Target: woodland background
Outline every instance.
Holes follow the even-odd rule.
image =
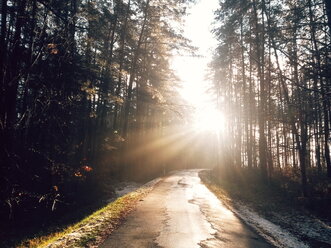
[[[179,82],[170,65],[172,56],[178,52],[191,53],[194,49],[183,35],[180,25],[175,24],[185,16],[188,2],[177,0],[71,0],[67,1],[49,0],[1,0],[0,75],[0,218],[15,225],[42,213],[45,218],[53,218],[83,203],[91,203],[102,197],[107,184],[119,179],[146,180],[175,168],[204,167],[208,149],[201,149],[208,141],[208,136],[194,137],[184,132],[187,112],[192,111],[181,98],[177,90]],[[211,89],[217,99],[217,107],[227,118],[226,131],[216,145],[217,155],[209,155],[208,166],[217,164],[215,171],[221,175],[230,175],[233,180],[240,180],[252,172],[262,178],[265,185],[276,184],[284,190],[309,202],[310,206],[327,215],[331,200],[330,124],[331,74],[331,2],[326,0],[230,0],[223,0],[215,14],[214,33],[218,41],[208,74],[215,81]]]
[[[166,126],[177,123],[181,118],[179,111],[181,103],[176,90],[177,80],[169,65],[169,61],[173,51],[181,49],[190,50],[189,42],[181,35],[180,28],[174,28],[170,23],[176,23],[185,13],[187,5],[177,0],[138,1],[76,0],[65,1],[21,0],[16,1],[6,0],[1,2],[0,73],[0,170],[0,215],[2,224],[7,225],[7,221],[24,224],[25,218],[32,219],[37,215],[47,217],[61,215],[67,208],[73,208],[83,203],[90,203],[98,200],[112,180],[125,179],[145,180],[161,173],[162,169],[156,149],[148,151],[144,148],[131,154],[134,148],[141,147],[167,132]]]

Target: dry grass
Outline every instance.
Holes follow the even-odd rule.
[[[258,176],[254,175],[245,175],[246,179],[241,178],[238,175],[238,179],[226,179],[225,177],[217,178],[211,175],[210,172],[205,171],[199,174],[205,185],[219,198],[227,204],[231,204],[232,201],[241,202],[252,208],[260,214],[268,214],[269,211],[290,211],[294,208],[298,208],[298,203],[294,200],[292,196],[287,194],[279,187],[260,180]]]
[[[38,247],[42,248],[73,247],[96,247],[104,241],[111,233],[125,218],[134,208],[139,200],[141,200],[153,187],[146,187],[148,188],[143,188],[123,196],[87,217],[75,224],[65,228],[61,231],[52,233],[45,236],[35,237],[35,238],[23,241],[17,248],[33,248]]]
[[[234,177],[229,177],[222,175],[218,177],[208,171],[204,171],[199,174],[204,184],[229,208],[238,212],[242,206],[246,207],[260,216],[279,226],[296,237],[313,247],[325,248],[330,247],[331,241],[330,223],[327,219],[319,217],[309,210],[293,190],[289,192],[287,188],[281,187],[279,182],[267,182],[259,179],[258,174],[253,172],[245,172]]]

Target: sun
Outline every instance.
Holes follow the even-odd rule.
[[[193,127],[195,131],[200,132],[209,132],[218,133],[218,134],[224,130],[226,124],[226,120],[222,112],[221,112],[216,109],[209,108],[211,109],[200,109],[196,111],[193,122]]]

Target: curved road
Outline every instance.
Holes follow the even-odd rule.
[[[186,248],[267,248],[273,247],[265,241],[248,227],[229,210],[202,184],[198,175],[198,170],[187,170],[174,173],[166,178],[156,185],[154,189],[139,203],[136,209],[128,218],[122,226],[111,234],[111,236],[99,247],[104,248]]]

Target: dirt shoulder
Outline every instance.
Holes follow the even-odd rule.
[[[329,221],[316,217],[303,208],[299,207],[288,198],[279,192],[272,191],[268,192],[264,189],[258,190],[254,187],[240,185],[229,181],[216,179],[209,171],[202,171],[199,175],[202,180],[209,189],[219,198],[237,215],[275,245],[278,247],[299,247],[326,248],[331,247],[331,227]]]

